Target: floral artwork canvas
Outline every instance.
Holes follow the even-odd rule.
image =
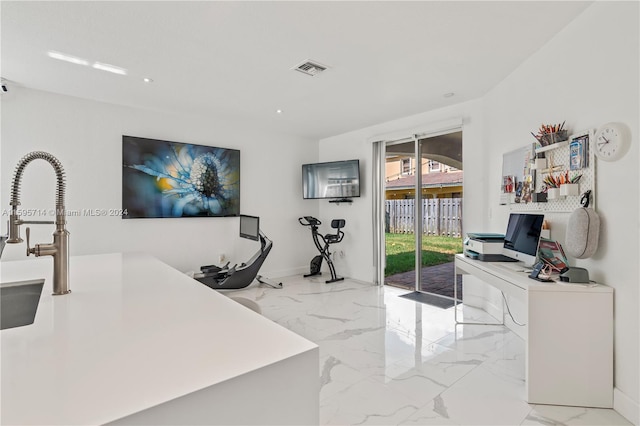
[[[123,218],[155,218],[237,216],[240,211],[240,150],[182,143],[128,136],[123,136],[122,155],[123,163],[122,188]]]

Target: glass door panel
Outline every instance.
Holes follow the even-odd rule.
[[[415,231],[416,195],[416,168],[416,144],[414,140],[399,142],[387,143],[385,149],[385,251],[386,255],[385,278],[385,284],[411,290],[416,290],[416,235]]]
[[[462,135],[460,131],[450,134],[420,139],[417,144],[417,156],[421,159],[420,166],[422,179],[418,194],[419,203],[420,231],[420,270],[417,275],[419,282],[417,291],[453,299],[454,293],[454,267],[453,254],[462,252],[461,224],[462,208]],[[457,294],[461,295],[461,279]],[[445,306],[449,302],[441,301]]]

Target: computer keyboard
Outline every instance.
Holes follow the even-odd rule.
[[[499,262],[495,264],[502,268],[507,269],[514,272],[525,272],[526,270],[525,266],[519,263],[509,262]]]
[[[512,258],[505,255],[499,254],[492,254],[490,255],[485,255],[485,261],[492,262],[518,262],[518,261]]]

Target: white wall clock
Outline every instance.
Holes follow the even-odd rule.
[[[600,127],[596,133],[595,140],[594,153],[599,158],[606,161],[614,161],[623,157],[629,149],[631,142],[631,133],[627,126],[623,123],[611,122]]]

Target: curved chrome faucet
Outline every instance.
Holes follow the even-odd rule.
[[[10,205],[12,209],[9,221],[9,237],[5,243],[20,243],[24,241],[20,236],[20,224],[53,224],[53,221],[25,221],[20,218],[17,209],[20,204],[20,184],[25,167],[32,161],[36,159],[43,159],[50,163],[54,169],[57,181],[56,188],[56,229],[53,234],[53,243],[45,244],[37,244],[32,249],[29,245],[30,228],[26,227],[27,245],[27,256],[33,253],[36,257],[49,255],[53,257],[54,264],[53,279],[53,295],[61,295],[70,293],[68,272],[69,268],[69,233],[66,228],[65,197],[65,172],[59,160],[49,153],[41,151],[34,151],[26,155],[21,159],[16,167],[12,181]]]

